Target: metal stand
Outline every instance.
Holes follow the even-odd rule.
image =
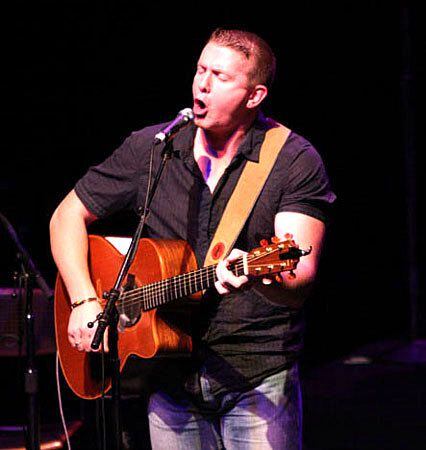
[[[16,275],[16,279],[19,283],[20,304],[25,305],[24,328],[26,352],[24,378],[24,388],[27,399],[27,418],[25,438],[26,446],[28,450],[40,450],[40,426],[38,373],[35,358],[36,351],[34,325],[33,302],[33,291],[35,282],[42,289],[47,298],[53,298],[53,293],[31,259],[27,251],[19,240],[16,232],[4,215],[0,213],[0,220],[15,245],[17,249],[17,258],[19,266],[19,271]],[[20,340],[22,343],[22,336]]]
[[[49,286],[38,269],[37,268],[31,258],[28,252],[25,248],[21,243],[18,237],[16,232],[6,217],[0,212],[0,222],[4,227],[9,236],[14,243],[20,256],[24,261],[30,273],[33,274],[34,280],[37,285],[44,293],[47,299],[53,299],[53,290]]]
[[[106,328],[109,327],[109,338],[108,342],[110,354],[111,368],[111,393],[113,409],[113,422],[112,426],[114,449],[119,450],[122,448],[122,432],[120,410],[120,362],[118,350],[118,332],[117,328],[119,316],[117,311],[116,304],[121,292],[121,287],[125,278],[134,259],[143,230],[149,213],[149,209],[164,168],[167,162],[172,156],[171,147],[166,145],[163,151],[161,163],[156,174],[151,188],[149,184],[144,209],[141,215],[139,223],[119,272],[113,288],[108,292],[104,293],[104,297],[107,301],[104,310],[97,316],[98,326],[91,344],[92,349],[96,350],[101,345]],[[151,161],[152,161],[155,144],[153,144],[151,150]],[[93,328],[94,322],[89,322],[88,326]]]
[[[24,259],[18,252],[18,257],[21,261],[20,266],[19,283],[21,287],[20,292],[20,296],[24,291],[25,297],[25,323],[26,345],[26,365],[24,375],[24,387],[27,400],[27,424],[25,436],[26,450],[40,450],[40,423],[38,373],[35,361],[35,339],[34,326],[33,303],[33,281],[34,275],[29,271]]]

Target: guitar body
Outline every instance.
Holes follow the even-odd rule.
[[[124,327],[120,327],[118,348],[120,361],[120,370],[122,370],[128,358],[132,354],[144,358],[151,358],[161,352],[191,352],[192,342],[189,332],[190,326],[188,314],[175,310],[170,315],[170,308],[160,308],[142,312],[139,307],[136,312],[133,304],[129,310],[125,306],[121,306],[117,302],[119,313],[124,312],[132,321]],[[102,383],[101,352],[80,352],[70,345],[67,333],[68,323],[71,312],[70,301],[64,283],[58,274],[55,289],[55,326],[57,346],[61,365],[66,381],[76,395],[85,399],[96,399],[111,387],[107,353],[105,357],[106,364],[105,387]],[[196,257],[190,247],[185,241],[141,239],[137,253],[128,274],[134,275],[135,286],[142,286],[197,269]],[[108,291],[113,287],[124,257],[116,248],[105,239],[99,236],[91,235],[89,239],[89,267],[92,281],[96,289],[98,298],[102,298],[104,291]]]

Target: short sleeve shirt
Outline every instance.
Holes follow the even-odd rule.
[[[221,297],[213,290],[207,294],[202,307],[201,324],[198,338],[197,355],[204,374],[209,380],[212,390],[218,392],[236,388],[251,387],[267,376],[291,365],[297,360],[302,347],[302,309],[286,304],[285,298],[278,302],[273,297],[286,295],[277,287],[264,290],[255,280],[242,289]],[[159,187],[152,201],[145,236],[153,238],[185,239],[194,250],[198,263],[202,264],[223,212],[247,161],[258,162],[260,149],[267,127],[266,121],[260,115],[247,134],[212,194],[205,182],[193,155],[193,145],[196,129],[193,124],[183,130],[169,143],[173,156],[164,169]],[[274,218],[277,213],[285,211],[303,213],[327,223],[335,196],[331,189],[323,162],[317,151],[306,139],[292,132],[280,152],[276,162],[246,223],[234,247],[247,251],[259,246],[260,240],[274,237]],[[150,151],[154,136],[164,123],[135,132],[104,162],[91,168],[75,186],[76,193],[86,207],[100,218],[123,209],[137,210],[143,205],[148,182]],[[160,163],[163,145],[154,150],[154,172]],[[188,390],[197,391],[197,377],[188,381]]]

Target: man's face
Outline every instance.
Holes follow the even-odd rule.
[[[193,83],[193,97],[194,101],[193,108],[196,125],[208,131],[232,131],[242,123],[247,116],[247,101],[252,90],[248,76],[253,63],[247,60],[244,55],[230,48],[221,46],[214,43],[208,43],[203,50],[199,59]]]

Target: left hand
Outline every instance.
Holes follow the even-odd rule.
[[[237,249],[233,249],[228,257],[223,260],[219,262],[216,268],[216,274],[218,279],[215,283],[216,290],[222,295],[230,293],[231,288],[239,288],[248,281],[248,277],[244,275],[236,277],[228,268],[230,264],[246,253],[241,250]]]

